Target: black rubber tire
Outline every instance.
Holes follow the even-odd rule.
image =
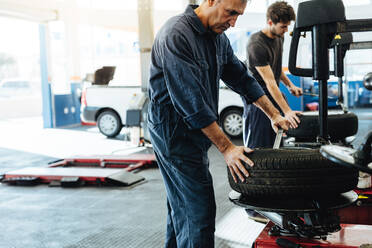
[[[372,90],[372,72],[370,72],[366,74],[363,79],[363,84],[366,89],[370,91]]]
[[[355,114],[350,112],[344,113],[341,111],[328,111],[328,133],[332,142],[343,140],[347,137],[352,136],[356,134],[358,130],[358,119]],[[311,111],[305,112],[300,117],[300,123],[297,129],[288,129],[287,136],[296,138],[296,141],[301,141],[316,142],[316,137],[320,135],[319,119],[318,121],[319,115],[317,111]]]
[[[117,136],[120,132],[122,128],[122,123],[120,118],[117,113],[111,110],[104,110],[104,111],[100,113],[97,119],[97,125],[98,127],[100,132],[104,135],[111,138]],[[113,125],[110,129],[110,125],[106,125],[102,122],[107,121],[106,117],[107,119],[113,123],[108,123]]]
[[[280,198],[289,196],[293,197],[308,197],[342,193],[353,189],[357,186],[358,180],[358,171],[353,169],[346,168],[332,162],[321,156],[318,149],[265,149],[256,149],[255,151],[247,156],[255,163],[253,167],[244,164],[250,175],[246,178],[245,182],[240,182],[239,178],[237,183],[234,181],[228,168],[228,177],[229,183],[232,189],[243,194],[254,197],[267,197]]]
[[[242,137],[243,131],[243,110],[238,108],[230,108],[222,113],[220,120],[220,125],[222,128],[225,134],[227,134],[230,138],[234,138],[233,139]],[[229,120],[231,120],[231,117],[236,122],[238,122],[238,126],[237,124],[236,127],[229,127],[228,124]]]

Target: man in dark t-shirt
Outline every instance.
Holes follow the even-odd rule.
[[[267,13],[267,26],[259,32],[253,34],[250,39],[247,49],[247,54],[249,66],[249,70],[262,87],[264,91],[276,108],[281,110],[285,117],[290,123],[292,128],[297,128],[299,121],[298,115],[300,111],[292,111],[288,105],[284,96],[279,89],[279,82],[282,81],[289,89],[292,94],[296,96],[302,95],[302,89],[294,85],[288,78],[283,71],[282,66],[282,58],[284,35],[288,30],[290,23],[295,20],[295,14],[293,8],[286,2],[282,1],[278,1],[269,6]],[[244,131],[243,133],[244,145],[250,148],[267,147],[272,147],[275,139],[275,133],[271,127],[271,123],[262,110],[250,103],[243,97],[244,109]]]

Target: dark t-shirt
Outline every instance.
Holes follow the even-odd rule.
[[[276,38],[272,39],[268,37],[261,31],[253,34],[251,37],[247,47],[247,54],[249,66],[249,70],[265,91],[268,93],[265,82],[259,74],[255,67],[258,66],[265,66],[270,65],[277,83],[279,86],[281,71],[282,73],[282,60],[283,42],[284,38]]]

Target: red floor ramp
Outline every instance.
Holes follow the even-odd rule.
[[[156,164],[156,159],[154,154],[133,154],[129,155],[106,155],[84,156],[80,156],[58,160],[49,163],[49,167],[88,167],[111,168],[126,168],[127,171],[131,171],[155,166]]]
[[[123,169],[85,168],[72,168],[58,167],[50,168],[31,167],[9,172],[3,175],[2,183],[6,183],[14,185],[27,185],[48,184],[51,186],[74,187],[86,185],[118,186],[129,186],[142,181],[146,179],[145,178]]]

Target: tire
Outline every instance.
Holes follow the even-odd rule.
[[[358,182],[358,171],[350,168],[345,168],[322,157],[318,149],[268,149],[258,149],[247,156],[255,163],[253,167],[244,164],[250,176],[246,178],[245,182],[241,182],[238,177],[238,183],[235,183],[228,168],[228,177],[229,183],[232,189],[243,194],[254,197],[270,197],[274,198],[293,197],[308,197],[335,194],[346,192],[355,188]]]
[[[353,113],[349,112],[345,113],[341,111],[328,111],[328,133],[332,142],[343,140],[347,137],[352,136],[356,134],[358,130],[358,120],[357,116]],[[318,111],[309,111],[307,112],[303,112],[303,115],[299,116],[300,122],[298,128],[288,130],[287,136],[296,138],[296,141],[315,142],[316,138],[320,134],[319,117]]]
[[[242,116],[243,112],[241,109],[236,108],[232,108],[223,112],[222,116],[221,117],[220,124],[223,130],[226,134],[232,138],[238,138],[242,136],[243,130],[243,120]]]
[[[147,97],[146,99],[141,112],[141,125],[143,132],[143,137],[146,142],[151,143],[150,138],[150,134],[149,134],[147,122],[148,108],[149,99]]]
[[[120,117],[113,111],[111,110],[106,110],[99,114],[97,121],[97,124],[100,132],[104,135],[108,137],[113,137],[117,136],[120,132],[122,128],[122,125]]]

